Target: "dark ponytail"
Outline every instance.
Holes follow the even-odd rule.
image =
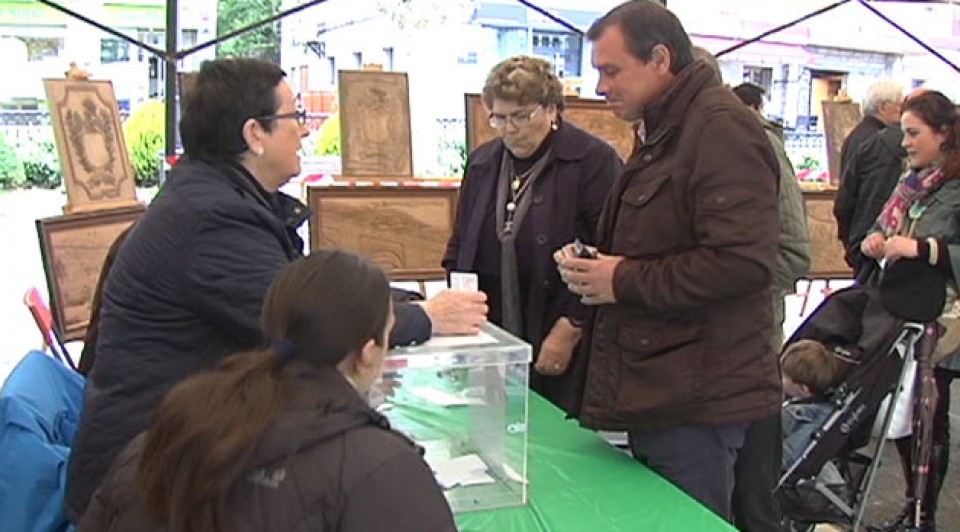
[[[270,349],[234,355],[224,360],[218,369],[186,380],[168,393],[157,411],[154,422],[147,434],[138,470],[138,488],[148,514],[158,522],[166,522],[172,532],[215,532],[222,529],[218,522],[222,496],[240,475],[254,444],[273,423],[281,403],[281,390],[279,374],[282,358],[279,353]]]
[[[246,470],[258,442],[282,412],[286,402],[282,382],[285,364],[293,359],[317,366],[336,367],[339,362],[371,340],[382,346],[390,310],[390,286],[383,271],[362,257],[341,251],[319,250],[288,265],[271,284],[262,307],[261,328],[271,347],[262,350],[243,353],[226,358],[216,370],[196,375],[174,387],[164,398],[147,433],[138,467],[137,482],[140,497],[148,514],[159,523],[166,523],[172,532],[216,532],[221,530],[222,497]]]

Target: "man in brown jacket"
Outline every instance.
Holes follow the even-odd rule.
[[[718,80],[707,63],[692,59],[690,39],[677,18],[664,7],[649,1],[632,1],[615,8],[592,26],[587,36],[594,43],[593,62],[599,73],[597,92],[604,95],[619,119],[644,122],[646,133],[608,197],[598,228],[598,258],[576,258],[571,244],[555,254],[567,287],[595,309],[585,323],[583,342],[586,356],[579,356],[582,390],[577,416],[583,425],[595,429],[628,431],[633,455],[725,518],[729,519],[734,463],[749,422],[773,415],[780,407],[781,391],[776,358],[769,356],[773,320],[771,304],[778,234],[777,195],[778,162],[758,121]]]

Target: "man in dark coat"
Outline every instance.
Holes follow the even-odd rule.
[[[838,237],[846,249],[845,260],[854,270],[855,277],[859,278],[866,260],[860,250],[860,245],[877,218],[905,169],[906,151],[901,145],[904,136],[899,124],[893,124],[878,132],[861,144],[849,162],[834,203],[834,215],[837,221]]]
[[[839,170],[841,181],[846,174],[847,168],[852,156],[863,142],[888,125],[899,123],[900,115],[900,105],[903,99],[902,87],[894,81],[887,79],[883,79],[876,82],[869,87],[862,103],[863,118],[846,137],[841,145]]]
[[[726,519],[730,519],[734,464],[748,424],[778,412],[782,394],[776,358],[769,355],[773,322],[771,301],[778,239],[777,193],[778,161],[759,122],[731,91],[721,85],[709,65],[692,59],[690,40],[676,16],[655,2],[635,1],[620,5],[595,23],[587,35],[594,42],[593,65],[600,71],[597,92],[604,95],[617,116],[628,121],[644,120],[645,140],[632,155],[607,200],[598,228],[598,259],[575,258],[571,244],[555,254],[567,287],[596,309],[584,325],[585,364],[579,365],[583,390],[577,416],[583,425],[600,430],[627,430],[633,455]]]

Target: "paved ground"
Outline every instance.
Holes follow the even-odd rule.
[[[0,248],[3,252],[0,287],[0,320],[2,324],[3,348],[0,352],[0,381],[4,380],[19,358],[30,349],[40,346],[40,336],[22,302],[23,293],[31,286],[38,286],[45,295],[46,288],[34,222],[38,218],[60,214],[65,198],[60,191],[33,190],[29,191],[0,192]],[[891,444],[886,449],[877,484],[869,504],[868,521],[894,514],[900,509],[903,484],[895,452]],[[959,457],[953,461],[941,498],[941,532],[960,531],[960,461]],[[788,334],[801,320],[799,313],[801,305],[800,297],[796,296],[788,299],[788,320],[785,328]],[[960,415],[960,389],[955,383],[952,413],[953,434],[957,434],[957,420]],[[822,298],[822,283],[816,283],[807,309],[808,314]],[[72,353],[79,354],[81,344],[75,343],[68,346]],[[953,444],[953,450],[957,455],[957,445]]]

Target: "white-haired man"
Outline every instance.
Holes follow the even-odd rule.
[[[901,84],[889,79],[882,79],[873,83],[868,89],[862,101],[863,118],[845,139],[841,147],[840,158],[840,178],[842,178],[856,149],[866,140],[890,124],[900,123],[900,108],[903,98],[903,90]]]

